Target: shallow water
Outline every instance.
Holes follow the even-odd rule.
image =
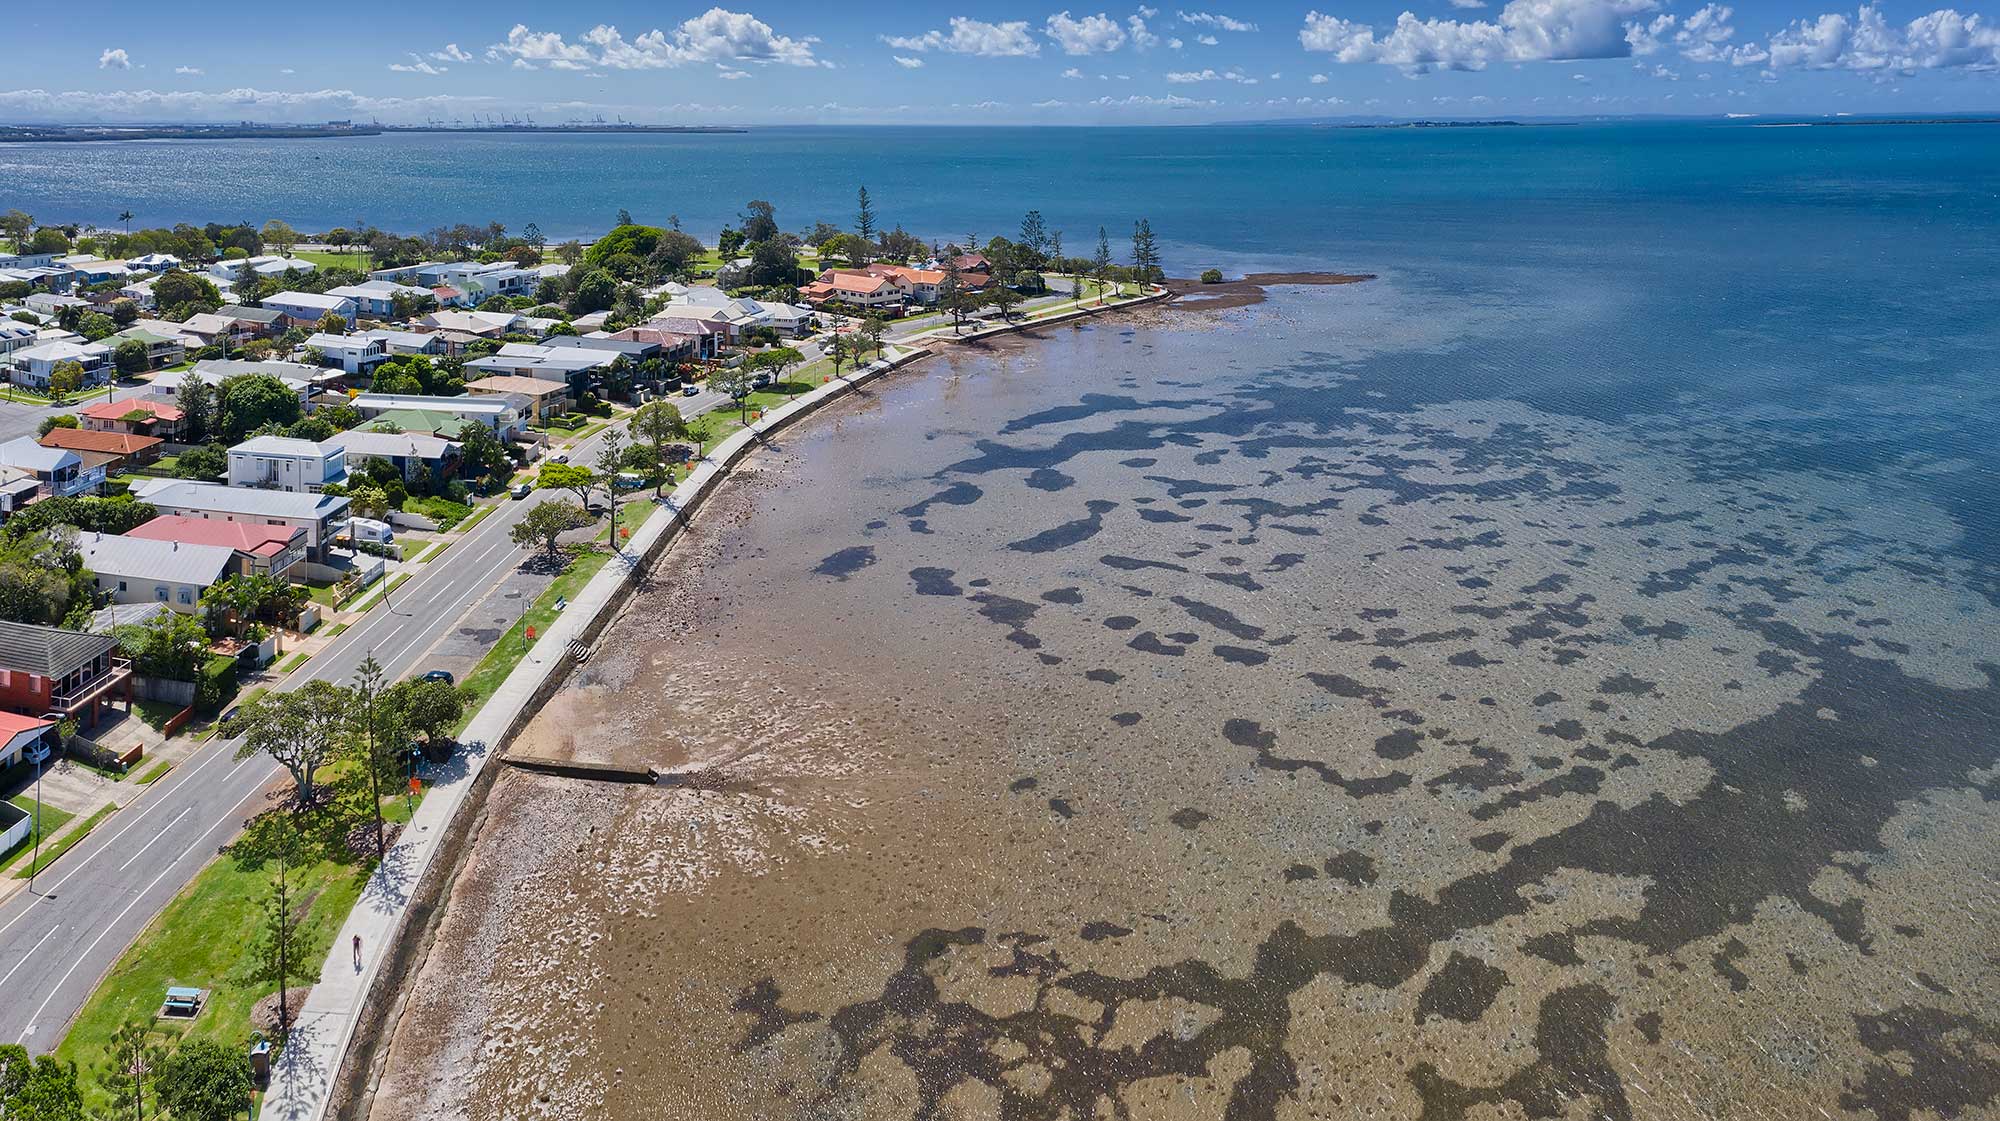
[[[1611,1117],[1992,1116],[2000,1101],[1994,866],[2000,866],[2000,641],[1983,509],[1959,501],[1966,475],[1991,477],[1990,452],[1954,459],[1963,420],[1837,377],[1810,394],[1601,393],[1622,350],[1673,344],[1616,336],[1618,292],[1562,304],[1521,287],[1453,305],[1418,275],[1278,294],[1270,303],[1212,316],[1172,311],[943,356],[785,434],[703,517],[527,737],[532,749],[650,762],[703,776],[692,789],[601,789],[508,775],[401,1033],[383,1097],[411,1116],[523,1116],[599,1103],[618,1117]]]

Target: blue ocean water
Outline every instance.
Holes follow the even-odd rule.
[[[1088,252],[1101,225],[1122,256],[1134,217],[1150,219],[1174,272],[1327,269],[1380,273],[1400,303],[1365,329],[1432,340],[1413,349],[1382,345],[1383,360],[1406,365],[1404,390],[1415,399],[1499,395],[1598,419],[1683,405],[1753,423],[1763,408],[1792,437],[1766,451],[1810,466],[1868,474],[1890,465],[1953,510],[1970,553],[2000,557],[2000,534],[1983,508],[1994,483],[1989,434],[2000,414],[1992,375],[2000,345],[2000,128],[1980,124],[1767,128],[1739,121],[1382,130],[1263,126],[1109,129],[799,128],[716,135],[391,135],[334,140],[0,145],[0,208],[20,207],[44,221],[111,221],[128,208],[138,224],[282,218],[305,230],[362,222],[407,232],[455,222],[537,223],[551,237],[590,236],[622,209],[710,235],[754,197],[772,201],[787,228],[851,220],[856,186],[868,185],[882,221],[937,240],[1014,232],[1024,210],[1038,207],[1072,252]]]

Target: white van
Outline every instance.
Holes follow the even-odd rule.
[[[350,520],[349,534],[353,541],[387,545],[393,543],[393,527],[387,522],[353,516]]]

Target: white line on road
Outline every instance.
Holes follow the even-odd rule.
[[[16,972],[26,964],[48,939],[62,929],[60,925],[50,929],[4,976],[0,976],[0,989],[4,989],[6,984]]]
[[[137,849],[117,871],[121,872],[125,870],[177,824],[179,820],[187,815],[192,810],[193,806],[188,806],[167,823],[155,836]]]

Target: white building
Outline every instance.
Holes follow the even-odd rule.
[[[280,436],[257,436],[230,448],[228,452],[228,484],[233,487],[273,489],[295,493],[318,494],[327,484],[346,484],[347,474],[345,451],[338,445]]]
[[[381,280],[371,280],[355,285],[345,285],[327,289],[326,295],[348,299],[354,303],[359,314],[379,319],[391,316],[394,312],[394,301],[400,295],[407,299],[434,295],[431,289]]]
[[[334,537],[345,531],[350,503],[346,497],[238,487],[189,481],[145,478],[132,484],[133,496],[154,506],[159,513],[261,525],[290,525],[305,529],[309,554],[316,559],[323,558]]]
[[[431,413],[447,415],[462,421],[476,421],[485,425],[503,440],[519,435],[526,426],[522,411],[506,398],[497,396],[457,396],[447,397],[416,395],[363,393],[353,398],[351,404],[368,420],[390,413]]]
[[[339,316],[350,328],[356,316],[355,301],[344,297],[327,294],[287,291],[265,298],[261,303],[265,309],[279,312],[300,324],[316,324],[329,315]]]
[[[303,345],[320,351],[327,361],[338,366],[345,374],[367,373],[387,359],[382,341],[367,335],[335,335],[322,332],[313,334]]]
[[[199,611],[202,593],[228,575],[236,562],[235,550],[227,547],[92,533],[79,533],[73,539],[87,569],[92,573],[96,587],[120,604],[162,603],[179,612],[191,614]]]
[[[23,436],[0,444],[0,468],[10,468],[36,480],[42,493],[52,497],[66,497],[92,492],[104,482],[105,472],[102,466],[85,468],[81,457],[68,449],[42,447],[33,436]]]
[[[15,384],[41,389],[48,387],[55,368],[66,362],[75,362],[84,368],[82,386],[100,386],[109,382],[111,349],[99,343],[52,341],[15,350],[7,357],[9,377]]]

